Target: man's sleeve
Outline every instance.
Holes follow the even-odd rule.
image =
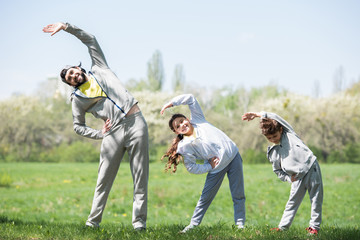
[[[104,55],[99,44],[98,43],[94,35],[92,35],[81,29],[71,24],[67,23],[66,22],[67,29],[66,27],[65,31],[73,35],[78,38],[81,42],[87,46],[92,62],[92,66],[96,65],[100,67],[101,68],[108,68],[108,64],[107,63]]]
[[[73,99],[72,106],[73,122],[73,126],[74,130],[77,134],[82,136],[85,137],[93,139],[102,139],[103,135],[101,131],[92,128],[87,126],[85,120],[85,111],[84,111],[80,108],[78,108],[75,102],[77,100]]]

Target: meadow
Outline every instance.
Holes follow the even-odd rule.
[[[97,164],[93,163],[0,163],[0,179],[5,176],[9,183],[0,185],[0,239],[360,239],[360,164],[321,164],[324,187],[323,219],[322,228],[318,236],[308,236],[305,230],[310,219],[310,202],[307,194],[289,231],[281,232],[271,232],[269,228],[276,227],[280,219],[289,194],[290,184],[281,182],[272,171],[271,164],[262,164],[256,165],[244,164],[247,220],[245,230],[234,229],[232,203],[227,179],[225,178],[221,188],[206,214],[200,227],[186,234],[177,233],[188,224],[202,189],[206,175],[193,175],[188,173],[181,164],[176,174],[164,173],[164,163],[154,162],[150,164],[148,212],[147,231],[140,233],[133,231],[131,224],[132,198],[132,179],[128,163],[123,161],[111,191],[100,228],[95,230],[83,227],[89,213],[97,176]]]

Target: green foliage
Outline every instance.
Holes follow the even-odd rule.
[[[260,152],[253,149],[247,149],[241,154],[244,162],[254,164],[265,163],[269,162],[266,156],[266,152]]]
[[[162,88],[164,80],[164,73],[161,52],[157,50],[153,55],[151,60],[148,63],[148,69],[147,71],[149,87],[148,90],[153,91],[160,91]]]
[[[174,91],[183,91],[185,86],[185,75],[183,65],[179,64],[178,63],[175,67],[174,73],[172,81],[172,86]]]
[[[1,173],[0,171],[0,188],[3,187],[10,187],[13,181],[9,174],[6,174],[8,173],[2,171]]]
[[[40,153],[40,161],[43,162],[99,162],[100,150],[88,143],[77,141],[70,144],[63,143],[49,152]]]
[[[348,143],[340,150],[335,150],[331,152],[330,153],[327,159],[327,162],[330,163],[360,163],[360,143]]]
[[[201,88],[197,88],[190,91],[197,97],[208,121],[226,133],[237,145],[245,161],[250,163],[265,162],[260,156],[265,153],[269,143],[260,133],[258,121],[245,122],[241,120],[242,113],[249,111],[262,111],[275,112],[289,122],[304,142],[310,147],[321,162],[344,162],[359,163],[358,143],[360,142],[360,98],[354,93],[343,92],[326,98],[318,99],[289,93],[275,85],[270,85],[260,88],[255,88],[248,91],[241,87],[237,88],[230,86],[210,91]],[[2,123],[0,127],[0,162],[33,162],[38,161],[61,162],[66,160],[71,161],[94,161],[100,147],[101,141],[95,141],[84,138],[75,134],[73,130],[71,107],[67,98],[56,95],[52,97],[45,97],[41,98],[23,96],[11,98],[0,102],[0,119]],[[139,105],[148,124],[149,133],[150,157],[153,161],[161,155],[159,149],[168,147],[174,135],[168,128],[168,120],[172,114],[179,112],[191,117],[187,106],[180,106],[168,109],[162,117],[159,113],[162,107],[173,97],[183,92],[169,93],[149,90],[148,81],[144,81],[143,87],[140,83],[133,82],[135,91],[131,92],[139,102]],[[87,125],[100,130],[104,123],[90,115],[86,117]],[[81,157],[75,157],[78,143],[85,151]],[[70,150],[73,155],[67,154]]]

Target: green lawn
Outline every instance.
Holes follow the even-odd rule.
[[[244,165],[245,188],[246,194],[247,227],[243,232],[233,229],[233,214],[232,203],[227,179],[225,179],[219,192],[206,214],[200,227],[192,233],[184,235],[176,234],[189,222],[204,183],[206,175],[194,175],[187,173],[181,164],[176,174],[163,173],[163,163],[151,163],[150,168],[147,232],[142,234],[133,233],[131,225],[132,197],[132,180],[128,162],[121,165],[107,204],[100,229],[96,231],[82,228],[90,210],[97,174],[97,164],[85,163],[0,163],[0,176],[9,175],[13,183],[8,187],[0,187],[0,239],[112,239],[171,239],[175,238],[188,239],[265,239],[308,239],[305,232],[310,216],[310,202],[307,194],[289,231],[281,233],[272,233],[267,229],[277,226],[289,195],[290,184],[281,182],[272,171],[271,165]],[[360,222],[360,165],[344,164],[321,165],[324,185],[324,196],[322,230],[318,237],[324,239],[335,239],[360,238],[359,228]]]

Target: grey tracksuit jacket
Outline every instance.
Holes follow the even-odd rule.
[[[281,137],[280,144],[268,148],[267,154],[269,159],[273,166],[273,170],[282,181],[287,181],[291,183],[290,195],[278,227],[281,229],[286,229],[290,227],[294,219],[296,213],[307,191],[309,194],[311,205],[311,217],[309,223],[309,227],[319,230],[322,218],[323,188],[320,166],[311,150],[306,146],[293,130],[289,123],[276,114],[263,112],[262,115],[263,118],[269,118],[277,121],[283,126],[283,132]],[[296,181],[291,182],[291,176],[295,174]]]
[[[295,132],[289,123],[276,114],[267,112],[262,112],[262,118],[269,118],[278,121],[283,127],[283,131],[281,139],[280,144],[269,147],[267,151],[267,156],[269,160],[272,164],[274,173],[283,181],[287,181],[291,183],[291,175],[296,174],[296,179],[300,179],[304,177],[311,167],[316,159],[312,152],[302,141]]]
[[[86,225],[91,226],[99,226],[107,202],[108,196],[118,171],[120,163],[126,151],[128,153],[130,165],[134,186],[132,220],[133,228],[146,228],[148,183],[149,169],[148,134],[148,130],[146,122],[140,111],[133,114],[126,115],[131,108],[137,103],[137,100],[125,89],[116,76],[109,68],[99,44],[94,36],[72,25],[67,23],[66,31],[80,39],[88,48],[92,63],[91,74],[105,93],[106,97],[102,96],[96,97],[87,97],[80,90],[76,88],[72,95],[72,108],[74,129],[76,133],[85,137],[102,140],[97,182],[94,195],[92,207]],[[86,125],[85,118],[86,112],[91,113],[97,118],[105,120],[110,119],[112,125],[110,130],[103,135],[101,130],[96,130]]]
[[[107,98],[101,97],[90,98],[86,96],[79,90],[76,88],[71,97],[74,129],[77,134],[94,139],[100,139],[104,137],[100,130],[93,129],[87,126],[85,120],[85,113],[87,112],[91,113],[96,117],[104,120],[111,119],[112,128],[115,128],[120,121],[137,101],[124,87],[113,71],[108,66],[104,55],[94,35],[92,35],[73,25],[66,23],[67,27],[65,31],[75,36],[87,46],[92,62],[91,73],[107,96]],[[106,134],[110,134],[111,131]]]

